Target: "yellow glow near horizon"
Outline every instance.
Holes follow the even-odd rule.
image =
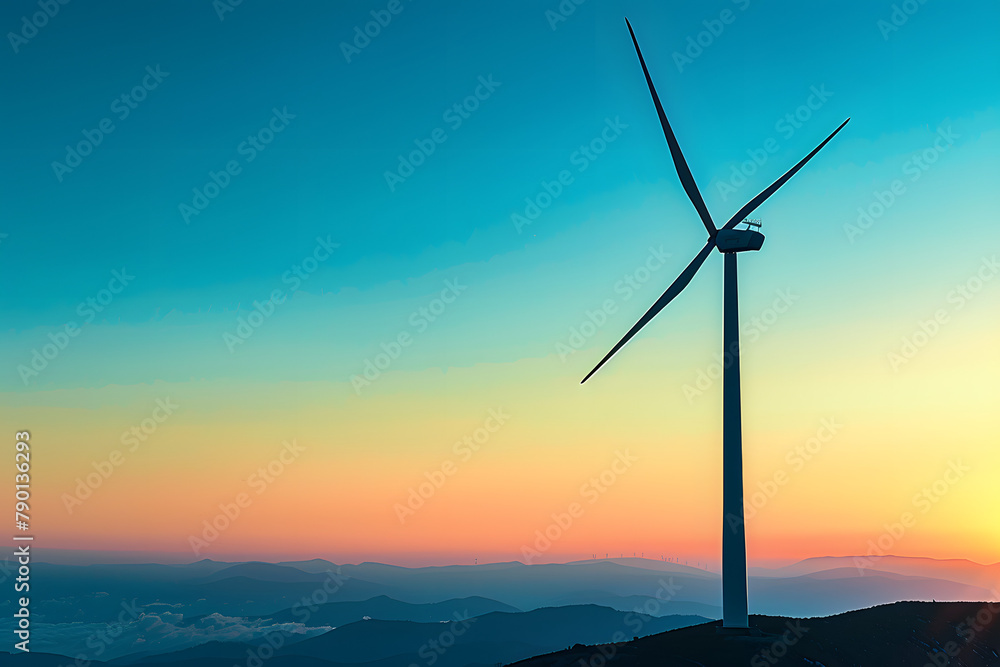
[[[229,553],[279,552],[304,557],[350,553],[391,561],[416,553],[495,553],[519,559],[523,548],[575,502],[584,510],[543,556],[548,560],[606,551],[709,555],[718,553],[721,528],[721,471],[718,385],[688,403],[678,382],[670,392],[670,369],[637,359],[662,341],[640,340],[618,370],[580,388],[573,372],[553,357],[510,364],[390,375],[362,401],[344,384],[316,383],[247,386],[222,383],[120,387],[33,395],[34,407],[17,407],[19,420],[48,425],[34,430],[37,503],[49,544],[65,548],[112,544],[121,549],[188,550],[190,538],[245,492],[252,503],[197,555],[219,557]],[[985,428],[994,419],[984,406],[954,402],[929,379],[890,374],[857,382],[861,367],[838,360],[817,368],[821,387],[800,392],[794,367],[775,364],[744,393],[745,482],[750,560],[793,560],[816,555],[860,555],[907,511],[916,517],[915,523],[887,552],[994,562],[1000,543],[997,516],[991,504],[1000,457]],[[181,407],[133,452],[127,452],[118,436],[150,414],[157,398],[168,396]],[[125,461],[69,514],[66,496],[117,448]],[[280,455],[282,442],[293,440],[305,449],[258,492],[249,480]],[[580,491],[625,452],[636,461],[598,493]],[[480,444],[473,439],[493,409],[507,421]],[[935,369],[938,377],[961,376],[952,359]],[[941,486],[954,460],[970,470]],[[956,411],[965,411],[969,419],[961,428],[951,421]],[[933,503],[913,500],[925,488],[932,488]],[[46,457],[46,443],[60,443],[58,458]],[[812,408],[820,390],[830,409]],[[920,412],[900,411],[906,400]]]

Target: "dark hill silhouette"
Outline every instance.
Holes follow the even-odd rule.
[[[994,667],[1000,664],[1000,604],[969,602],[953,603],[901,602],[822,618],[792,619],[780,617],[751,616],[751,625],[762,631],[761,636],[730,636],[718,634],[719,621],[685,628],[618,644],[599,646],[580,646],[516,663],[516,667],[569,667],[588,663],[592,657],[614,655],[616,659],[607,664],[634,667],[689,667],[696,664],[706,667],[731,667],[735,665],[822,665],[826,667],[917,667],[928,664]],[[982,622],[975,620],[978,613]]]

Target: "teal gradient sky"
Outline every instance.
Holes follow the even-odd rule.
[[[764,252],[741,259],[740,309],[746,319],[767,309],[778,291],[791,289],[800,299],[744,364],[747,410],[766,401],[767,386],[801,386],[814,414],[880,411],[843,387],[894,378],[885,357],[997,250],[1000,49],[996,33],[1000,12],[997,2],[926,2],[896,31],[884,35],[877,22],[890,20],[894,5],[860,0],[809,3],[586,1],[554,29],[545,15],[559,2],[402,2],[403,10],[348,64],[339,46],[386,4],[351,1],[268,3],[246,0],[220,19],[211,1],[185,2],[66,4],[25,45],[0,47],[4,178],[0,249],[4,325],[0,331],[0,383],[7,416],[59,421],[61,447],[71,448],[72,413],[112,409],[114,417],[95,417],[85,438],[105,442],[147,413],[128,399],[130,391],[208,396],[191,422],[240,438],[248,427],[229,411],[245,399],[212,388],[238,386],[257,396],[250,403],[295,434],[306,423],[389,409],[443,391],[434,378],[486,409],[503,391],[518,397],[517,366],[568,392],[552,401],[569,406],[578,381],[674,278],[704,243],[704,230],[678,182],[623,19],[629,17],[687,160],[718,225],[851,117],[846,129],[753,216],[763,219]],[[618,384],[657,361],[669,415],[685,413],[681,387],[712,362],[721,338],[721,261],[713,255],[685,294],[601,374]],[[912,424],[943,396],[967,391],[964,409],[935,416],[935,430],[957,421],[953,437],[979,442],[997,421],[979,410],[1000,362],[994,349],[973,360],[970,351],[996,339],[998,279],[934,342],[958,356],[913,369],[926,403],[897,418]],[[398,376],[356,395],[349,379],[401,332],[415,333],[409,315],[433,301],[448,279],[469,286],[389,369]],[[671,255],[646,286],[562,365],[555,348],[648,257],[651,246]],[[123,267],[136,278],[44,371],[24,382],[18,371],[63,325]],[[340,246],[251,338],[231,352],[224,341],[255,301],[289,285],[281,277],[315,251],[318,236]],[[516,230],[511,217],[565,168],[575,180],[531,226]],[[187,225],[178,208],[233,158],[243,171]],[[449,138],[392,192],[384,173],[440,126]],[[51,165],[108,116],[116,129],[59,182]],[[851,239],[845,230],[897,178],[907,190],[863,235]],[[170,74],[123,120],[110,111],[112,101],[142,81],[148,65]],[[268,123],[275,107],[295,117],[249,164],[237,153],[239,144]],[[736,18],[681,72],[672,58],[726,9]],[[573,153],[599,135],[608,118],[628,127],[583,173],[571,162]],[[718,185],[772,137],[779,149],[726,200]],[[411,417],[447,443],[463,432],[445,398],[438,415],[398,416],[401,434]],[[481,76],[501,84],[456,130],[441,115],[475,91]],[[906,164],[949,128],[956,140],[914,181]],[[779,122],[808,101],[814,88],[832,93],[790,137]],[[16,31],[37,4],[18,1],[0,6],[3,32]],[[556,409],[537,439],[591,413]],[[363,457],[371,442],[349,438],[327,444],[346,458]],[[630,412],[623,404],[607,421],[628,433]],[[714,426],[713,400],[693,413]],[[972,531],[962,539],[983,553],[984,540]],[[881,424],[865,442],[880,442],[891,425]]]

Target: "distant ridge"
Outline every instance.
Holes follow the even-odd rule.
[[[198,583],[209,583],[233,577],[243,577],[260,581],[295,583],[310,582],[321,582],[327,577],[319,572],[312,573],[293,567],[262,562],[249,562],[227,566],[217,570]]]
[[[882,571],[911,576],[939,579],[944,579],[982,588],[1000,590],[1000,564],[984,565],[965,559],[938,559],[922,557],[888,555],[874,556],[829,556],[808,558],[780,568],[749,568],[752,576],[799,576],[825,570],[841,568],[850,568],[862,575],[869,571]]]

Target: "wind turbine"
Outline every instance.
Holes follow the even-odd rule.
[[[747,575],[743,496],[738,302],[737,284],[737,253],[760,250],[765,236],[747,224],[747,229],[735,229],[738,224],[776,191],[797,172],[847,124],[849,118],[802,160],[744,206],[720,228],[715,225],[694,180],[660,102],[631,25],[625,18],[677,172],[683,187],[702,220],[709,237],[702,249],[653,305],[581,382],[585,382],[688,285],[714,248],[724,255],[723,336],[723,559],[722,568],[723,602],[723,629],[748,629]]]

